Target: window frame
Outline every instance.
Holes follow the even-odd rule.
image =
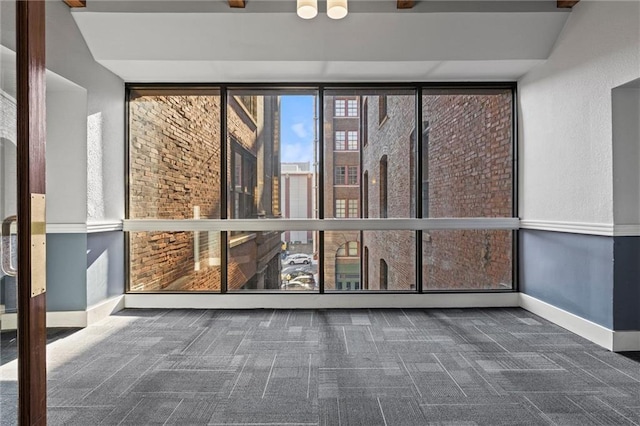
[[[517,123],[518,117],[516,113],[517,99],[516,82],[444,83],[423,82],[406,84],[384,83],[358,83],[348,84],[344,83],[274,84],[235,84],[231,85],[214,83],[197,85],[180,83],[173,84],[125,83],[126,104],[125,139],[127,146],[126,153],[125,223],[144,220],[129,219],[130,187],[130,142],[128,121],[130,92],[139,89],[159,88],[163,90],[196,90],[202,88],[209,90],[218,89],[225,94],[220,98],[226,100],[226,92],[229,87],[260,88],[284,87],[285,92],[288,88],[294,89],[301,86],[307,87],[311,90],[319,89],[318,96],[321,107],[323,103],[323,93],[326,88],[364,88],[393,88],[412,89],[416,90],[416,99],[422,104],[421,89],[451,89],[465,90],[488,89],[501,89],[510,90],[512,107],[511,120],[511,158],[518,158],[518,140]],[[519,287],[518,276],[518,255],[517,251],[518,243],[518,233],[517,228],[512,233],[512,273],[511,288],[503,290],[470,290],[475,293],[517,292]],[[517,162],[513,161],[511,176],[512,195],[511,200],[511,218],[518,218],[518,177]],[[226,217],[228,192],[224,189],[229,187],[230,182],[221,186],[221,204],[225,207],[221,209],[221,220],[234,220]],[[418,119],[416,133],[418,141],[416,151],[420,153],[422,142],[422,124],[421,115],[416,112]],[[125,250],[126,261],[125,265],[127,281],[127,293],[130,287],[129,278],[129,248],[127,242]],[[416,180],[416,204],[421,203],[422,197],[422,180]],[[317,194],[319,202],[318,211],[322,211],[323,178],[321,176],[317,185],[321,194]],[[221,114],[221,131],[226,133],[226,118],[225,105]],[[323,128],[319,125],[320,146],[323,145]],[[221,161],[222,172],[226,173],[226,161]],[[424,293],[440,293],[447,291],[424,291]],[[416,164],[417,173],[420,174],[420,163]],[[420,217],[428,217],[428,212],[423,212]],[[321,110],[319,114],[321,124],[323,115]],[[125,232],[131,232],[129,227],[125,226]],[[321,213],[317,219],[325,219]],[[226,151],[223,146],[222,152],[224,156]],[[363,146],[369,141],[363,140]],[[420,288],[417,293],[423,293]],[[322,157],[322,148],[319,153]]]

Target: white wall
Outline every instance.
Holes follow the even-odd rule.
[[[124,83],[120,78],[95,62],[67,6],[61,1],[49,1],[46,6],[47,68],[83,88],[87,90],[87,104],[84,120],[85,129],[89,120],[91,134],[84,134],[85,142],[83,181],[87,190],[85,194],[87,217],[82,222],[120,219],[124,217],[125,148],[124,121]],[[92,160],[87,162],[88,152]]]
[[[640,77],[640,2],[596,1],[582,0],[575,6],[547,62],[528,73],[519,81],[520,137],[519,155],[520,183],[520,217],[527,220],[601,224],[613,224],[612,89]]]
[[[622,225],[640,225],[640,87],[622,87],[614,89],[612,94],[613,132],[613,157],[614,179],[613,185],[614,205],[614,223]]]
[[[47,142],[46,151],[46,169],[47,223],[54,224],[70,224],[85,223],[87,215],[87,191],[86,170],[87,155],[86,146],[86,120],[87,98],[86,91],[76,86],[63,90],[47,90],[46,97]]]

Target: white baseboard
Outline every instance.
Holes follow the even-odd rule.
[[[125,306],[125,299],[124,295],[120,295],[94,305],[87,309],[86,314],[87,320],[86,318],[87,325],[91,325],[99,321],[108,317],[112,314],[117,312],[123,310]]]
[[[125,294],[125,308],[172,308],[215,309],[287,309],[374,308],[448,308],[493,307],[517,307],[519,302],[518,293],[489,293],[435,294],[343,294],[339,293],[317,294],[251,294]]]
[[[46,317],[46,323],[47,327],[54,328],[58,327],[63,328],[83,328],[93,324],[124,308],[124,295],[118,296],[90,307],[85,311],[63,311],[47,312]],[[0,314],[0,330],[15,330],[17,327],[17,313]]]
[[[523,293],[519,293],[520,299],[520,307],[527,310],[564,328],[613,352],[628,351],[640,351],[640,331],[614,331],[573,314]]]
[[[613,352],[632,351],[640,351],[640,331],[613,331]]]
[[[397,294],[272,294],[267,297],[263,294],[127,294],[118,296],[91,307],[84,311],[47,312],[47,327],[87,327],[125,308],[208,309],[272,309],[391,308],[470,308],[493,307],[521,307],[613,352],[630,351],[640,351],[640,331],[614,331],[523,293]],[[2,330],[16,329],[16,313],[0,314],[0,326]]]

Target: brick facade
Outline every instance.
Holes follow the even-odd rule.
[[[423,101],[423,136],[422,169],[424,217],[508,217],[512,216],[512,100],[510,92],[457,93],[442,91],[426,92]],[[133,93],[130,105],[130,197],[129,214],[132,219],[149,218],[174,219],[192,218],[197,205],[201,218],[220,218],[220,98],[215,95],[188,96]],[[369,217],[408,218],[416,216],[416,167],[415,100],[411,91],[406,95],[395,93],[340,97],[358,102],[358,114],[336,118],[335,97],[327,96],[324,103],[324,218],[336,218],[336,200],[357,200],[356,215],[345,205],[346,217]],[[280,218],[279,97],[252,97],[248,108],[245,98],[230,94],[228,107],[227,179],[231,183],[241,171],[232,167],[239,151],[251,160],[242,166],[251,168],[251,183],[230,188],[228,218]],[[483,289],[511,287],[512,268],[512,235],[511,231],[451,230],[422,233],[423,281],[424,289]],[[218,233],[166,232],[134,233],[130,237],[131,290],[191,290],[214,291],[220,290],[220,242]],[[324,232],[324,283],[327,290],[340,288],[336,283],[344,278],[339,272],[359,275],[357,265],[361,261],[360,289],[410,290],[415,288],[415,233],[411,231]],[[280,233],[248,232],[229,235],[228,290],[279,288]],[[358,149],[336,149],[335,131],[358,131]],[[335,181],[335,166],[358,166],[358,183]],[[358,242],[358,256],[337,253],[350,242]],[[199,243],[199,259],[194,259],[194,241]],[[248,206],[234,205],[235,196]],[[387,279],[381,279],[381,270],[387,270]]]
[[[220,97],[214,94],[206,95],[149,94],[132,92],[129,106],[130,152],[129,214],[130,219],[156,218],[161,219],[186,219],[194,217],[194,207],[198,208],[201,219],[221,217],[220,206]],[[168,232],[135,232],[130,234],[130,290],[135,291],[173,290],[178,291],[219,291],[221,279],[220,260],[220,237],[218,233]],[[227,162],[231,164],[231,138],[256,158],[256,185],[253,189],[256,214],[272,217],[278,214],[273,182],[279,180],[279,162],[273,159],[279,157],[279,123],[278,99],[274,97],[253,97],[257,100],[251,112],[236,97],[230,97],[228,117],[229,148]],[[253,238],[230,237],[228,277],[228,290],[242,289],[247,283],[264,282],[264,277],[254,276],[267,271],[274,277],[273,267],[278,264],[279,239],[255,237]],[[196,239],[199,247],[199,258],[194,259]],[[228,181],[231,182],[232,167],[228,167]],[[258,247],[258,242],[265,243],[270,247]]]
[[[428,122],[429,127],[424,139],[428,144],[429,217],[511,217],[513,196],[512,151],[512,99],[510,90],[492,93],[464,94],[432,94],[423,96],[423,119]],[[423,275],[424,289],[473,289],[512,288],[512,231],[470,230],[455,231],[433,231],[426,234],[423,240]]]
[[[386,116],[380,109],[381,104],[379,96],[365,96],[367,116],[367,141],[363,141],[362,168],[368,177],[366,200],[369,218],[381,218],[381,187],[383,180],[381,173],[381,163],[386,157],[387,179],[387,218],[406,218],[415,217],[414,197],[415,179],[414,167],[415,161],[415,106],[415,98],[413,93],[407,95],[386,95]],[[368,251],[368,262],[364,262],[366,287],[371,290],[381,290],[380,270],[381,260],[386,262],[388,274],[388,290],[410,290],[415,288],[415,233],[411,231],[366,231],[363,238],[364,244]]]
[[[129,115],[130,142],[129,218],[134,219],[152,218],[163,219],[182,219],[193,218],[195,205],[200,207],[200,218],[220,218],[220,98],[216,96],[178,96],[174,95],[138,96],[133,95],[130,101]],[[194,232],[135,232],[130,234],[130,289],[150,291],[163,290],[207,290],[214,291],[220,288],[220,265],[209,266],[208,258],[219,258],[219,235],[212,236],[216,253],[209,253],[210,244],[206,236],[200,240],[200,267],[198,271],[194,257]]]
[[[487,94],[432,94],[423,97],[423,119],[426,130],[423,137],[423,184],[428,188],[423,217],[510,217],[512,213],[512,173],[511,92]],[[362,168],[368,179],[364,204],[368,206],[368,218],[381,217],[381,161],[386,158],[387,176],[387,218],[415,217],[415,146],[416,148],[414,96],[389,95],[386,100],[386,119],[379,109],[384,103],[376,96],[367,96],[363,101],[367,111],[367,140],[363,142]],[[424,231],[422,245],[423,267],[423,288],[428,289],[482,289],[511,287],[512,255],[512,237],[510,231],[468,230]],[[389,290],[413,289],[415,284],[415,233],[411,232],[364,232],[364,244],[368,253],[364,274],[369,289],[380,289],[380,259],[387,264]]]
[[[336,150],[335,136],[337,131],[358,131],[358,148],[360,144],[360,110],[359,106],[357,116],[336,117],[335,108],[335,101],[337,97],[326,95],[324,105],[324,200],[324,218],[336,218],[335,200],[356,200],[360,210],[361,203],[359,185],[347,185],[335,183],[335,166],[356,166],[360,169],[360,150]],[[336,255],[341,246],[351,241],[360,242],[360,232],[324,232],[324,285],[326,290],[336,290],[336,263],[347,266],[354,262],[360,262],[358,258],[345,258],[337,259]],[[354,100],[359,103],[359,98],[355,96],[340,96],[339,99]],[[348,204],[344,207],[348,212]],[[361,215],[359,210],[357,216]]]

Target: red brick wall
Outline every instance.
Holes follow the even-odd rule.
[[[178,219],[193,218],[193,206],[200,206],[200,218],[220,218],[220,117],[219,96],[186,96],[164,95],[132,97],[129,111],[130,149],[129,217],[133,219],[151,218],[166,219]],[[194,246],[194,233],[188,232],[169,233],[165,232],[151,233],[138,232],[130,234],[130,290],[218,290],[220,286],[220,266],[209,266],[209,258],[219,258],[219,244],[215,244],[216,253],[210,254],[207,233],[200,233],[200,271],[195,271]]]
[[[216,96],[134,93],[130,101],[130,154],[129,217],[133,219],[151,218],[164,219],[180,219],[193,218],[193,206],[200,206],[200,218],[220,218],[220,97]],[[198,271],[194,257],[194,232],[137,232],[130,235],[130,289],[134,291],[174,290],[179,291],[219,291],[221,282],[219,233],[211,234],[215,241],[209,244],[209,232],[199,232],[200,262]],[[255,202],[269,216],[280,213],[272,209],[278,206],[277,194],[272,195],[272,180],[279,180],[279,166],[275,163],[266,167],[264,162],[279,157],[279,130],[269,122],[265,123],[264,97],[257,97],[257,117],[252,117],[235,96],[230,95],[227,126],[229,134],[257,158],[257,173],[263,173],[262,179],[255,179],[258,183]],[[265,271],[276,282],[280,239],[257,237],[229,247],[228,290],[240,289],[258,272]],[[277,120],[279,116],[277,98],[269,98],[269,120]],[[227,160],[230,165],[231,148],[229,144]],[[259,143],[263,148],[261,152],[266,158],[260,158]],[[228,178],[230,182],[232,170],[228,167]]]
[[[428,134],[429,217],[512,217],[512,103],[510,91],[494,94],[436,94],[423,96],[423,118],[429,122],[430,128]],[[423,241],[424,269],[424,288],[436,289],[463,288],[505,288],[501,283],[510,287],[512,282],[512,237],[510,231],[465,230],[461,231],[433,231],[426,233]]]
[[[424,217],[510,217],[512,213],[511,92],[497,94],[453,95],[440,94],[423,97],[423,120],[429,120],[430,129],[424,143],[429,151],[423,153],[422,160],[428,162],[429,198],[429,212],[424,212]],[[423,236],[423,285],[425,289],[463,289],[504,288],[501,284],[511,285],[512,258],[512,239],[510,231],[452,231],[426,231]],[[413,96],[387,96],[387,118],[379,123],[378,96],[370,96],[368,103],[368,143],[363,149],[363,173],[367,170],[369,178],[368,193],[369,218],[380,217],[380,159],[386,154],[388,167],[388,217],[414,217],[413,197],[415,156],[412,152],[412,135],[415,125],[415,105]],[[379,289],[379,259],[385,259],[389,270],[389,289],[410,289],[415,283],[415,233],[408,232],[365,232],[364,244],[369,250],[368,280],[370,289]]]
[[[412,95],[387,95],[387,118],[380,123],[379,96],[368,96],[368,140],[362,155],[363,159],[362,172],[368,171],[368,194],[369,218],[380,218],[380,161],[385,155],[387,159],[387,218],[406,218],[415,217],[412,189],[415,182],[413,170],[410,165],[415,159],[411,141],[415,126],[415,99]],[[364,245],[369,249],[368,286],[369,290],[380,290],[380,259],[384,259],[388,267],[388,290],[409,290],[415,287],[415,233],[411,231],[366,231],[364,235]]]

